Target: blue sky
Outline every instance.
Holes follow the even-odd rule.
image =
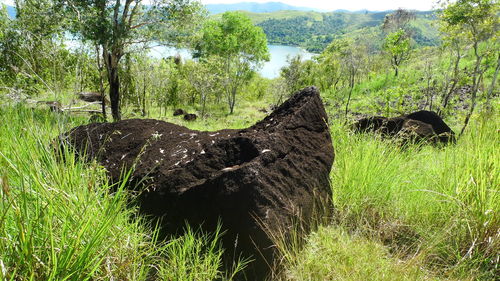
[[[290,5],[315,8],[326,10],[334,10],[341,9],[352,10],[352,11],[365,9],[375,11],[391,10],[399,8],[422,10],[431,10],[435,5],[438,0],[346,0],[313,0],[315,1],[307,0],[201,0],[203,4],[226,3],[251,2],[257,2],[261,3],[270,2],[282,2]],[[0,0],[1,3],[12,4],[14,0]]]

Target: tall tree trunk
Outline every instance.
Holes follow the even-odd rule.
[[[236,98],[236,94],[237,90],[236,87],[233,87],[233,90],[232,88],[229,101],[230,113],[231,114],[233,114],[234,110],[235,102]]]
[[[350,74],[349,83],[350,91],[349,89],[348,99],[346,103],[345,114],[345,118],[347,122],[348,113],[348,110],[351,99],[352,94],[355,83],[355,72],[351,72]]]
[[[106,107],[106,98],[104,86],[103,75],[103,66],[100,59],[101,54],[99,45],[95,45],[96,51],[96,61],[99,73],[99,87],[100,85],[99,91],[102,97],[101,104],[102,113],[104,122],[107,122]]]
[[[110,98],[112,115],[115,122],[121,120],[120,103],[120,82],[118,72],[119,68],[118,67],[118,63],[121,57],[120,52],[111,52],[104,48],[103,54],[106,65],[108,77],[109,87],[109,94]]]

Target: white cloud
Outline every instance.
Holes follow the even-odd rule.
[[[291,5],[298,6],[316,8],[327,10],[332,10],[343,9],[355,11],[365,9],[375,11],[391,10],[399,8],[422,10],[430,10],[434,7],[437,0],[417,0],[419,1],[411,0],[351,0],[347,1],[343,0],[318,0],[314,1],[306,0],[201,0],[202,3],[207,4],[222,4],[244,2],[257,2],[261,3],[270,2],[280,2]]]
[[[4,4],[13,6],[14,4],[14,0],[0,0],[0,3],[3,3]]]

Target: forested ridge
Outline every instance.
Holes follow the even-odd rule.
[[[319,12],[294,12],[292,16],[284,16],[284,11],[277,13],[271,13],[266,15],[252,14],[248,15],[256,21],[258,26],[262,27],[268,39],[269,43],[297,46],[301,46],[312,52],[319,53],[330,43],[335,39],[362,36],[376,38],[377,42],[381,42],[383,35],[380,28],[386,16],[393,11],[381,12],[363,12],[359,13],[347,12],[317,13]],[[435,46],[439,44],[439,37],[437,28],[435,24],[436,17],[434,12],[416,12],[416,19],[411,25],[410,29],[417,45],[422,46]]]

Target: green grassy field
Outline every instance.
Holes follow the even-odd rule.
[[[397,143],[370,135],[354,135],[339,120],[331,119],[331,129],[336,155],[331,177],[335,212],[334,220],[320,225],[305,240],[303,248],[290,241],[276,241],[283,256],[283,263],[275,272],[275,280],[489,280],[498,276],[500,240],[500,179],[499,120],[497,112],[476,115],[466,133],[456,144],[445,147],[415,146],[401,148]],[[2,120],[0,140],[1,195],[0,206],[0,276],[2,280],[146,280],[153,276],[161,280],[230,280],[234,272],[220,272],[222,250],[218,243],[219,234],[202,234],[191,230],[181,237],[165,241],[157,241],[154,227],[135,215],[135,210],[126,206],[130,196],[121,186],[114,194],[108,193],[109,185],[98,163],[83,164],[67,154],[64,162],[58,161],[51,144],[56,136],[77,125],[88,122],[86,118],[52,113],[42,109],[30,109],[23,106],[2,106],[0,110]],[[165,119],[197,129],[209,130],[246,127],[266,115],[257,111],[258,106],[242,106],[235,116],[221,116],[188,124],[176,118]],[[234,271],[241,270],[242,262]]]
[[[120,186],[114,194],[109,193],[110,186],[106,180],[103,169],[95,163],[85,164],[76,160],[72,154],[58,155],[51,144],[59,134],[88,120],[84,118],[75,118],[42,110],[17,106],[0,108],[0,115],[4,120],[0,126],[0,196],[0,280],[150,280],[154,278],[162,280],[225,280],[231,278],[231,272],[221,272],[219,268],[222,251],[218,243],[220,233],[203,234],[193,230],[188,231],[185,235],[168,241],[158,241],[156,228],[135,215],[135,209],[126,206],[131,196]],[[57,161],[62,155],[66,161]],[[239,270],[236,264],[234,272]]]

